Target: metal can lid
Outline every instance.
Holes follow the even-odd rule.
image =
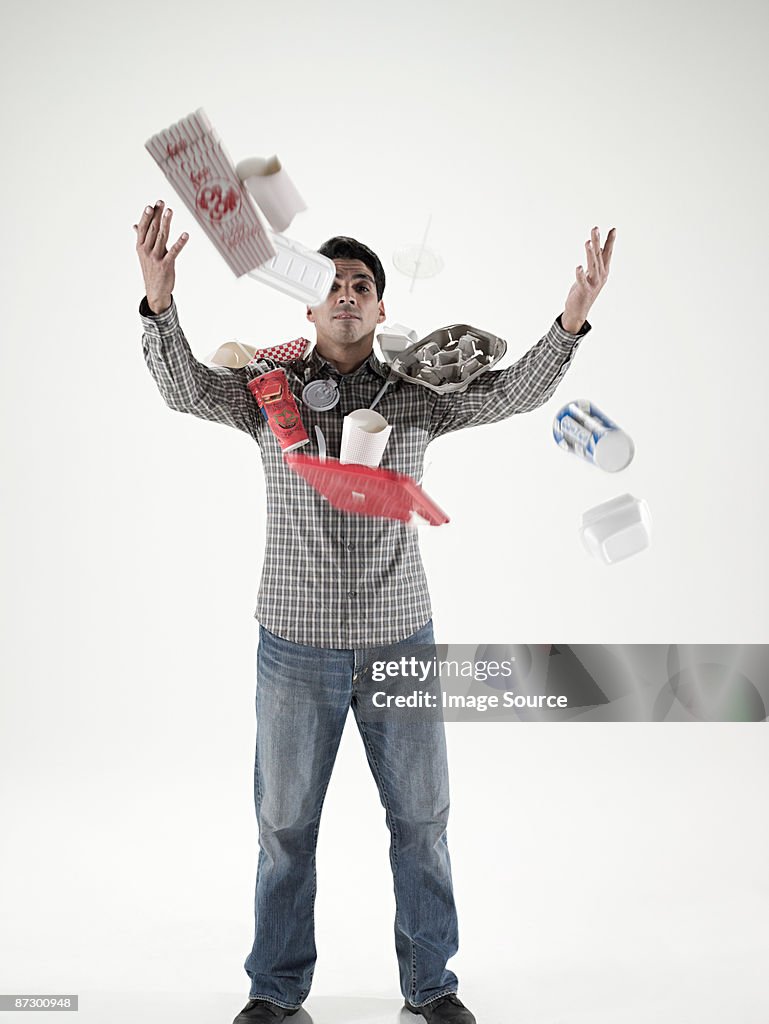
[[[315,411],[325,411],[334,407],[339,401],[339,393],[337,385],[333,380],[325,379],[310,381],[302,390],[302,400],[307,407]]]
[[[635,450],[633,441],[625,432],[619,429],[612,429],[595,441],[594,460],[596,465],[600,468],[609,472],[617,472],[629,465],[634,456]]]

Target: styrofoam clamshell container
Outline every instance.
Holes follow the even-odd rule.
[[[589,553],[606,564],[612,564],[623,560],[647,548],[650,543],[652,522],[648,505],[644,499],[639,499],[627,493],[590,509],[583,514],[580,536],[584,546]]]
[[[435,331],[395,356],[391,364],[392,371],[405,380],[419,384],[437,393],[462,392],[480,374],[494,366],[506,353],[507,345],[505,340],[487,332],[466,324],[455,324]]]
[[[312,307],[321,304],[327,297],[336,276],[336,266],[332,260],[281,234],[267,232],[276,254],[266,264],[248,272],[249,276],[280,291]]]
[[[399,323],[385,324],[376,336],[386,362],[391,363],[393,358],[418,341],[418,335],[415,331]]]

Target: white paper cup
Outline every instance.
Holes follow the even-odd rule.
[[[307,209],[306,205],[276,155],[267,159],[251,158],[241,161],[236,168],[238,175],[266,217],[275,232],[281,233],[288,228],[296,214]]]
[[[392,428],[380,414],[370,409],[359,409],[353,411],[344,417],[343,422],[340,457],[340,463],[353,463],[375,468],[379,466]]]

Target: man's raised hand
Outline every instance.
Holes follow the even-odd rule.
[[[591,237],[585,244],[587,256],[587,274],[580,265],[576,269],[576,280],[569,292],[561,319],[564,329],[573,333],[578,333],[599,293],[608,279],[610,264],[617,230],[613,228],[609,231],[604,248],[600,247],[600,232],[595,226],[591,233]]]
[[[166,249],[173,211],[169,208],[164,210],[163,201],[158,201],[155,205],[146,207],[138,223],[132,226],[136,233],[136,248],[142,270],[148,304],[154,314],[162,313],[170,307],[175,280],[175,261],[188,239],[187,233],[183,233],[170,249]]]

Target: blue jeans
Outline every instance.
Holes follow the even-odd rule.
[[[412,1004],[422,1005],[458,989],[458,979],[445,965],[458,949],[458,931],[446,830],[449,808],[448,768],[443,720],[406,721],[403,715],[381,715],[373,721],[364,714],[375,691],[387,690],[387,682],[373,682],[371,666],[376,659],[399,657],[408,644],[434,644],[432,619],[411,637],[385,648],[331,649],[294,644],[261,627],[257,657],[255,795],[260,847],[255,890],[255,940],[244,966],[251,980],[250,998],[265,998],[290,1009],[300,1006],[309,993],[316,961],[314,910],[316,887],[316,847],[322,807],[349,707],[353,712],[385,812],[390,835],[390,857],[396,902],[395,943],[402,993]]]

